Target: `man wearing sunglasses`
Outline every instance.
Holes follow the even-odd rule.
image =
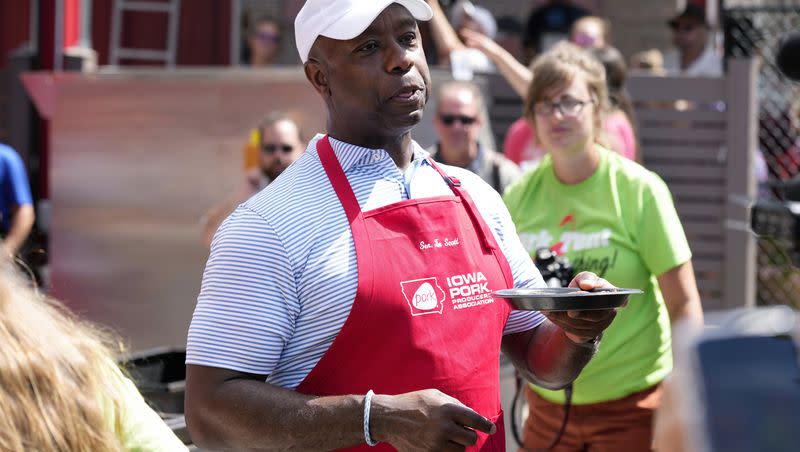
[[[303,139],[299,125],[285,113],[275,112],[268,116],[257,129],[258,142],[261,144],[258,153],[258,166],[246,172],[243,181],[225,201],[215,206],[206,213],[201,221],[203,225],[202,238],[205,245],[210,246],[215,233],[224,219],[239,205],[263,189],[279,176],[285,169],[301,155],[305,148],[306,143]]]
[[[715,51],[713,46],[709,41],[709,28],[704,7],[689,2],[681,13],[667,22],[672,32],[672,41],[677,49],[667,53],[664,58],[664,68],[668,73],[696,76],[720,77],[723,72],[721,56]]]
[[[478,138],[483,122],[481,116],[483,101],[482,95],[477,86],[469,82],[456,81],[443,83],[435,93],[437,110],[433,120],[438,139],[438,143],[428,150],[436,161],[470,170],[479,176],[499,193],[503,193],[506,187],[520,177],[521,171],[517,165],[492,149],[487,149],[479,143]]]

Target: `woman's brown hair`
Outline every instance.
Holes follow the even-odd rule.
[[[588,90],[596,109],[595,120],[596,135],[601,132],[601,117],[608,107],[608,92],[604,67],[599,61],[586,51],[571,43],[563,41],[558,43],[537,58],[532,65],[533,79],[529,86],[524,106],[524,116],[535,126],[535,115],[534,108],[537,102],[544,100],[553,91],[565,88],[572,82],[577,74],[581,74],[586,81]]]

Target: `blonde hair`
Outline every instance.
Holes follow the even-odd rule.
[[[63,305],[29,288],[14,271],[8,260],[0,260],[0,450],[14,452],[33,451],[123,451],[119,399],[121,378],[114,378],[112,350],[122,351],[120,344],[115,345],[110,335],[71,314]]]
[[[555,90],[563,89],[573,82],[577,74],[583,75],[592,101],[596,109],[595,114],[595,135],[599,134],[601,130],[601,117],[608,109],[608,91],[605,70],[602,64],[588,52],[569,42],[563,41],[556,44],[549,50],[539,56],[532,65],[533,79],[529,86],[524,106],[524,116],[535,126],[535,105]]]

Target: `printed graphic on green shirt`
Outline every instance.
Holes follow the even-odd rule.
[[[613,231],[608,228],[602,228],[598,230],[585,232],[576,230],[577,223],[575,214],[569,212],[559,223],[560,230],[555,237],[548,230],[544,229],[531,233],[521,232],[520,237],[527,250],[532,254],[539,248],[546,247],[561,256],[571,253],[570,263],[575,272],[590,271],[602,277],[606,276],[609,269],[614,269],[619,252],[611,245]],[[591,255],[586,251],[592,251]]]

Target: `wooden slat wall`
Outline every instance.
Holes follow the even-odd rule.
[[[747,95],[755,77],[750,61],[731,65],[729,74],[722,78],[657,77],[638,75],[629,78],[628,88],[635,105],[643,164],[661,176],[669,186],[694,257],[693,262],[699,288],[705,309],[715,309],[753,305],[754,291],[751,283],[755,273],[755,261],[746,251],[754,240],[745,233],[731,231],[725,228],[726,219],[747,221],[747,212],[731,210],[730,195],[752,197],[752,176],[748,158],[755,147],[754,136],[747,135],[748,123],[752,121],[755,103]],[[740,178],[744,183],[731,183]]]
[[[697,102],[717,102],[725,100],[725,84],[720,82],[720,78],[706,77],[690,77],[684,76],[654,77],[643,75],[634,75],[627,80],[627,87],[633,99],[638,102],[645,101],[652,102],[671,103],[677,100],[685,100]]]
[[[498,151],[503,151],[502,147],[506,133],[510,125],[522,116],[523,104],[523,100],[511,87],[500,74],[485,74],[488,81],[489,91],[491,94],[491,103],[487,102],[492,132],[494,136]]]

